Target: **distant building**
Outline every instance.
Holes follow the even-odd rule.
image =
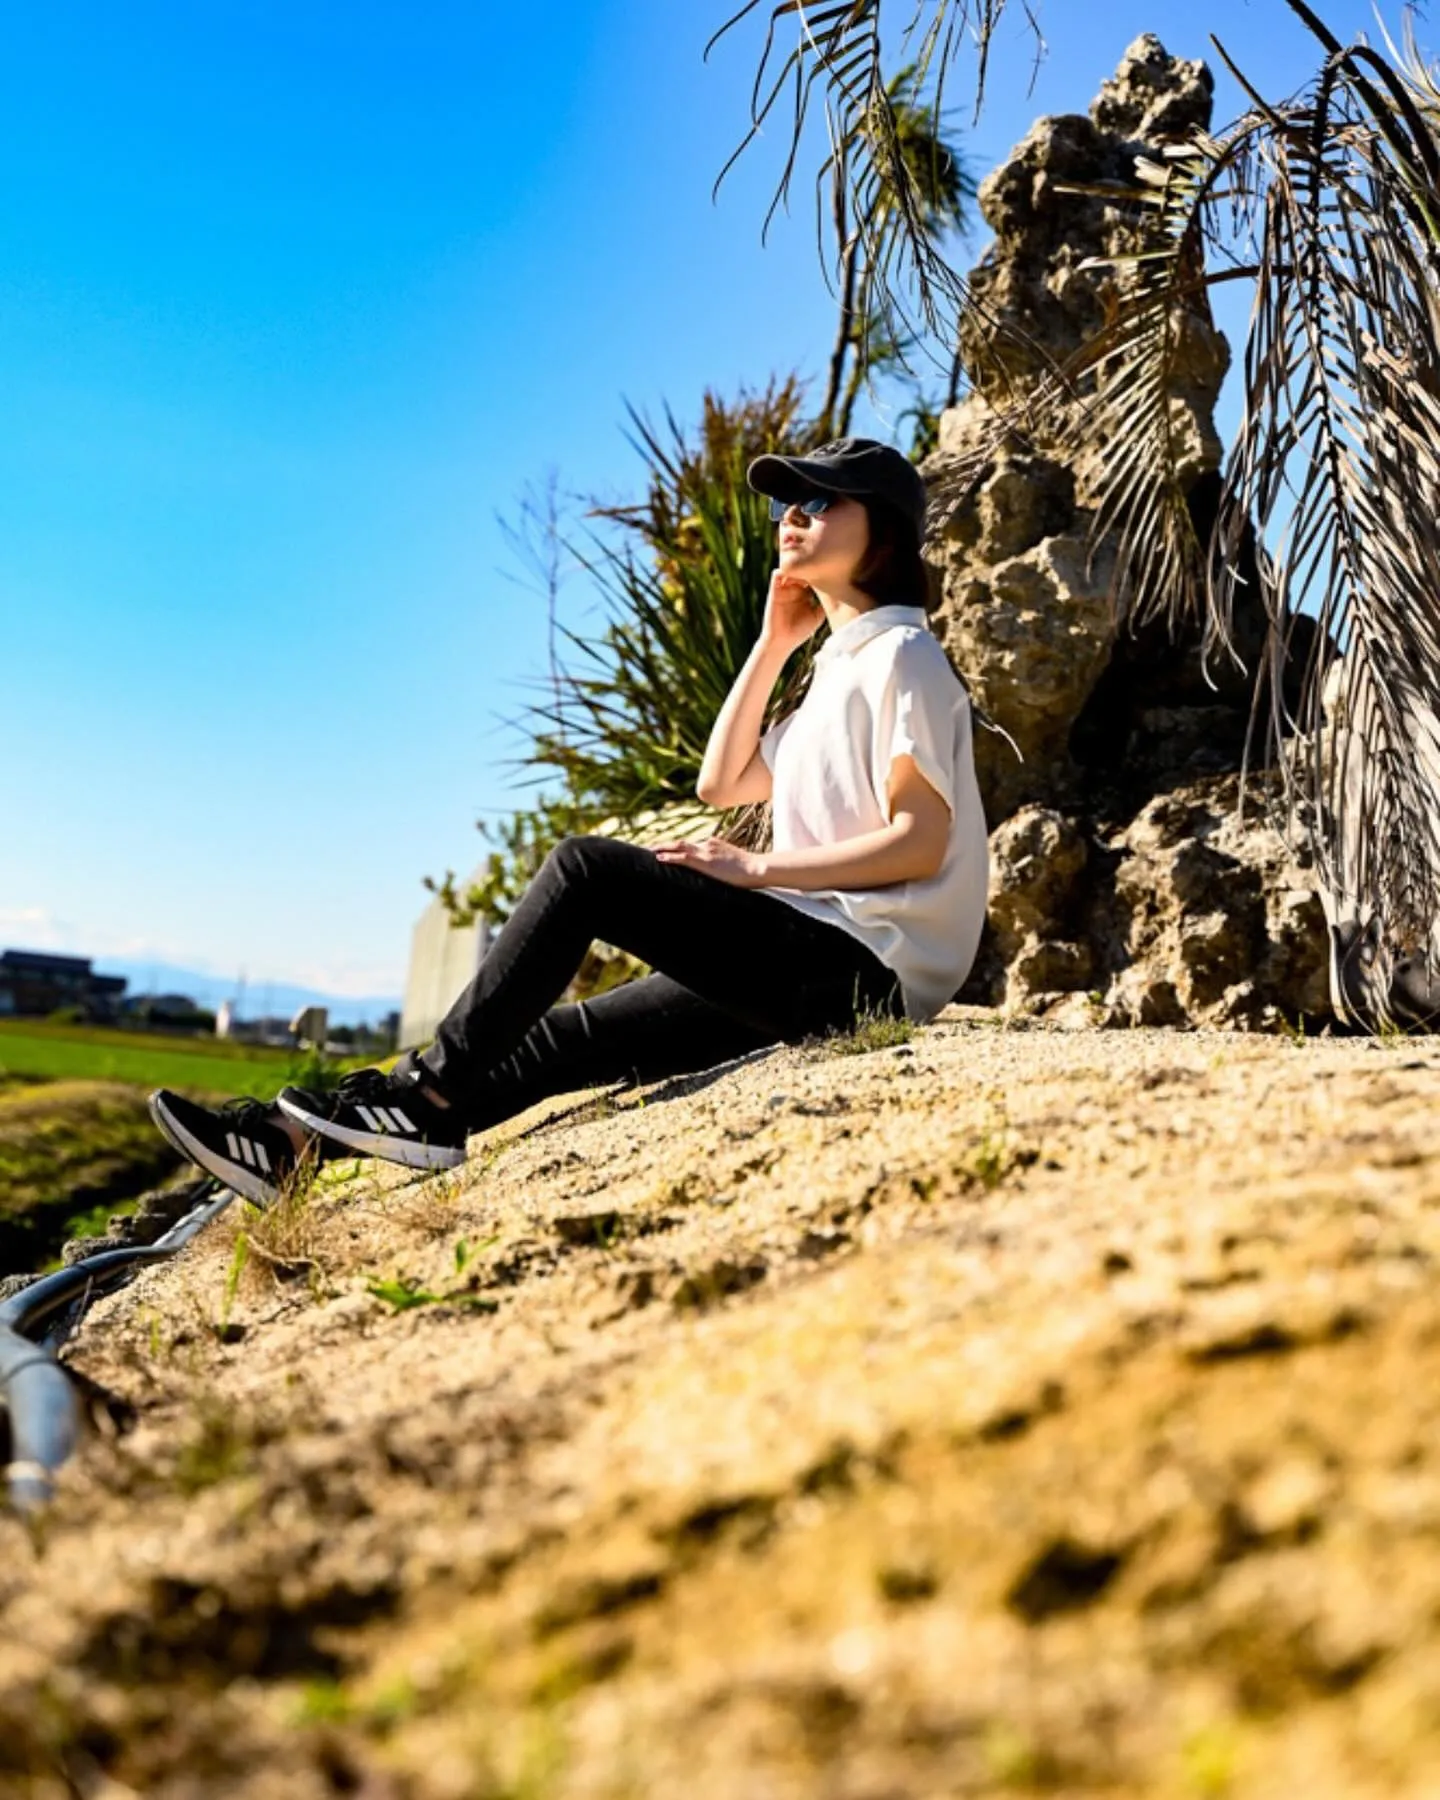
[[[128,983],[124,977],[95,975],[91,959],[19,950],[7,950],[0,954],[0,1015],[43,1017],[62,1009],[76,1008],[87,1020],[106,1020],[112,1018]]]
[[[440,1020],[474,976],[489,945],[490,932],[483,919],[467,927],[455,927],[438,895],[426,908],[413,928],[410,958],[399,1025],[398,1048],[408,1048],[428,1042]]]
[[[276,1016],[242,1020],[237,1015],[236,1001],[226,1000],[220,1006],[215,1016],[215,1035],[220,1038],[275,1047],[294,1047],[298,1040],[290,1019]]]

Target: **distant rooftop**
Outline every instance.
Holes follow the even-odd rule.
[[[0,956],[0,968],[31,973],[64,974],[80,976],[90,973],[93,959],[21,950],[5,950]]]

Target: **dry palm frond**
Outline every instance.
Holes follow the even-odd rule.
[[[1429,941],[1440,918],[1440,222],[1440,90],[1418,60],[1397,72],[1365,46],[1345,51],[1315,22],[1330,53],[1311,94],[1279,108],[1261,102],[1220,140],[1197,140],[1141,174],[1127,201],[1152,212],[1151,238],[1129,263],[1134,285],[1108,326],[1062,371],[1074,406],[1070,450],[1099,443],[1109,453],[1098,486],[1096,534],[1118,544],[1117,600],[1136,617],[1203,611],[1208,645],[1231,647],[1240,585],[1255,582],[1268,624],[1267,667],[1252,671],[1268,748],[1281,753],[1286,829],[1301,823],[1339,914],[1380,916],[1393,943],[1409,948]],[[1244,353],[1245,412],[1227,467],[1217,530],[1208,544],[1195,529],[1172,399],[1171,368],[1188,316],[1206,313],[1208,286],[1237,276],[1254,282],[1254,300]],[[1031,412],[1061,412],[1059,375]],[[1218,245],[1234,266],[1207,273],[1205,253]],[[1291,668],[1301,639],[1309,645],[1304,669]]]
[[[1074,401],[1063,445],[1072,458],[1090,451],[1104,466],[1094,479],[1095,537],[1115,540],[1119,610],[1140,622],[1164,614],[1175,625],[1201,592],[1206,549],[1191,513],[1190,496],[1198,474],[1194,416],[1185,411],[1177,390],[1192,339],[1212,333],[1205,254],[1214,233],[1213,213],[1244,140],[1220,141],[1198,136],[1155,159],[1137,158],[1135,185],[1108,196],[1132,212],[1137,249],[1110,261],[1122,289],[1107,327],[1082,349],[1063,373]],[[1057,409],[1063,397],[1054,383],[1033,410]]]
[[[819,172],[819,183],[828,185],[836,264],[835,292],[840,312],[824,398],[812,431],[816,443],[849,434],[851,414],[860,389],[876,371],[888,365],[907,369],[914,340],[878,272],[889,260],[881,241],[906,229],[905,217],[892,185],[872,180],[859,189],[852,181],[853,144],[846,139],[837,144]],[[953,230],[964,231],[977,188],[937,106],[926,99],[921,73],[913,63],[902,68],[886,85],[885,94],[900,162],[913,185],[929,238],[937,245]],[[874,130],[874,109],[861,117],[855,128],[863,136]],[[856,205],[869,209],[857,216]]]
[[[911,0],[896,40],[908,77],[904,97],[887,88],[882,66],[883,31],[900,8],[880,0],[748,0],[722,24],[707,47],[769,7],[766,31],[752,88],[749,130],[717,178],[717,188],[788,95],[791,109],[785,157],[764,226],[788,205],[813,107],[822,113],[829,146],[816,183],[817,223],[822,229],[831,175],[840,177],[850,197],[849,211],[859,243],[856,314],[887,319],[893,337],[954,343],[960,311],[974,304],[963,279],[944,257],[939,241],[947,223],[906,122],[919,110],[941,119],[946,83],[963,48],[973,43],[977,56],[976,110],[983,93],[991,37],[1005,9],[1006,0]],[[1038,49],[1042,42],[1030,7],[1023,5]]]
[[[1306,821],[1323,882],[1343,913],[1379,915],[1393,944],[1411,947],[1428,943],[1440,913],[1440,799],[1433,748],[1440,711],[1440,360],[1433,125],[1395,97],[1394,71],[1378,68],[1373,54],[1335,49],[1307,99],[1270,116],[1260,152],[1256,201],[1260,262],[1245,364],[1245,413],[1231,465],[1211,584],[1211,610],[1223,620],[1234,602],[1233,554],[1239,535],[1253,526],[1267,549],[1258,574],[1269,625],[1272,674],[1278,676],[1301,618],[1318,624],[1294,716],[1286,713],[1282,681],[1269,681],[1269,735],[1292,744],[1282,764],[1289,815]]]

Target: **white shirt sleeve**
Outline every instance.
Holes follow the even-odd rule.
[[[875,766],[876,791],[887,818],[890,812],[889,783],[893,763],[899,756],[910,756],[927,782],[944,801],[953,819],[956,809],[954,775],[960,714],[969,703],[965,691],[943,658],[921,640],[901,645],[890,677],[893,706],[884,707],[877,736]]]
[[[760,753],[767,767],[773,773],[779,745],[797,715],[793,712],[761,736],[759,743]]]

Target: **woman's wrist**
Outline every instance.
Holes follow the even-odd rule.
[[[755,645],[756,651],[762,660],[783,663],[803,640],[788,642],[777,638],[763,628]]]

